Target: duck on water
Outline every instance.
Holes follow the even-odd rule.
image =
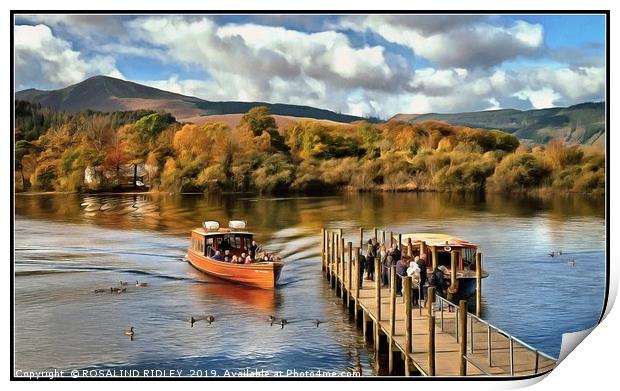
[[[186,258],[192,266],[200,271],[215,277],[241,284],[266,289],[272,289],[276,287],[276,283],[280,276],[283,264],[277,256],[260,250],[260,246],[254,241],[253,233],[246,231],[246,221],[233,220],[228,222],[228,228],[221,228],[219,223],[215,221],[205,221],[200,228],[193,229],[191,233],[191,242],[187,252]]]

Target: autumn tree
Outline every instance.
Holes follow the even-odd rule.
[[[128,157],[128,162],[134,165],[134,174],[133,185],[136,186],[137,182],[137,170],[138,164],[143,163],[146,159],[150,150],[154,147],[154,143],[162,132],[171,124],[175,122],[175,118],[167,113],[152,113],[141,118],[133,125],[125,125],[119,130],[119,134],[123,143],[125,152]]]
[[[269,108],[265,106],[259,106],[251,109],[242,117],[238,127],[246,127],[251,130],[255,137],[261,136],[264,133],[268,133],[271,140],[271,146],[277,151],[288,153],[289,151],[284,139],[280,134],[274,117],[273,117]]]

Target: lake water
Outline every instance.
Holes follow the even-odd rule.
[[[228,370],[310,371],[323,370],[373,374],[372,349],[364,344],[363,338],[322,276],[319,251],[321,227],[343,228],[348,241],[357,242],[358,227],[382,227],[395,232],[443,232],[462,237],[480,245],[485,269],[491,275],[483,281],[483,318],[553,356],[558,356],[562,334],[595,326],[603,305],[605,285],[605,225],[604,200],[578,197],[529,198],[489,196],[485,199],[435,194],[398,193],[394,194],[349,194],[327,197],[268,198],[243,195],[86,195],[68,194],[16,195],[15,200],[15,368],[21,370],[69,369],[171,369],[222,375]],[[202,275],[183,260],[191,229],[205,220],[218,220],[223,224],[232,219],[244,219],[265,248],[278,252],[286,263],[277,291],[265,291],[233,285]],[[129,282],[127,294],[93,293],[94,289],[118,286],[120,280]],[[202,321],[190,328],[189,317],[213,314],[213,325]],[[269,315],[285,318],[291,322],[284,328],[270,325]],[[132,325],[136,331],[133,341],[122,333]],[[562,256],[548,257],[548,252],[562,250]],[[148,283],[147,287],[135,287],[135,280]],[[317,328],[313,320],[326,321]]]

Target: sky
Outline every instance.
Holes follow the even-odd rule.
[[[588,101],[602,101],[605,96],[605,15],[469,15],[465,14],[415,15],[272,15],[16,15],[14,24],[15,84],[17,91],[28,88],[53,89],[65,87],[95,75],[106,75],[212,101],[258,101],[307,105],[349,114],[387,119],[398,113],[449,113],[507,108],[526,110],[571,105]]]

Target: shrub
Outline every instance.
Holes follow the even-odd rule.
[[[283,193],[289,190],[290,187],[294,180],[295,167],[285,155],[281,154],[275,154],[266,158],[258,168],[256,169],[252,175],[254,185],[259,192],[264,193]]]
[[[518,154],[510,155],[505,158],[496,166],[494,174],[488,179],[488,184],[491,189],[507,193],[528,190],[543,185],[548,178],[551,172],[550,168],[532,153],[527,153],[523,154]]]
[[[494,162],[480,159],[472,161],[466,161],[448,166],[443,167],[433,178],[433,184],[437,190],[462,193],[467,192],[471,192],[480,193],[484,192],[486,180],[493,172],[494,166]]]

